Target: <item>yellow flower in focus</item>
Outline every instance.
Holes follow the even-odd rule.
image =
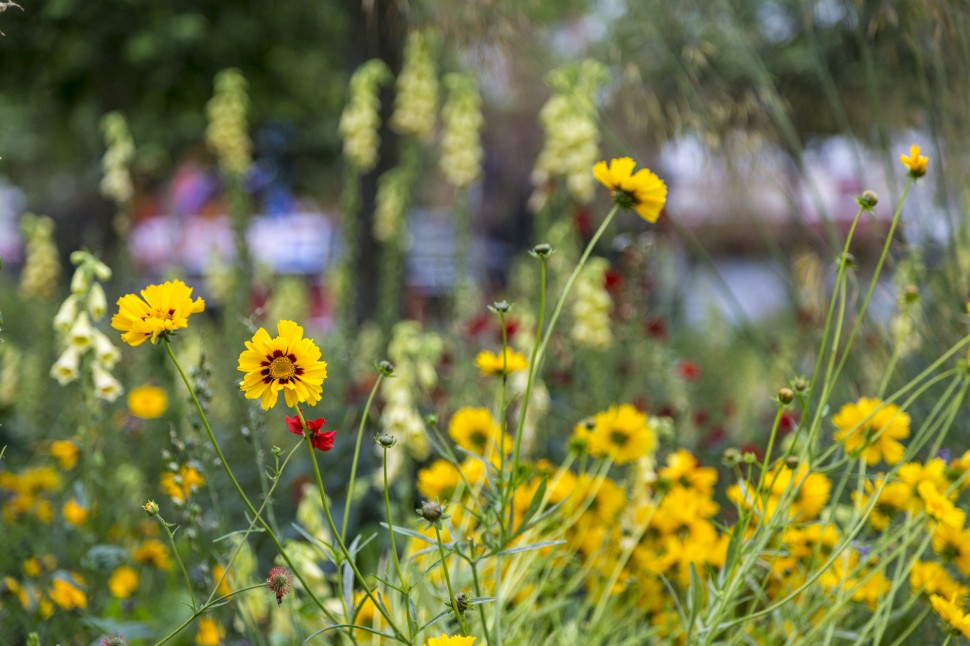
[[[900,155],[900,161],[909,171],[910,177],[916,179],[925,175],[927,170],[928,158],[920,154],[921,150],[919,146],[915,144],[911,146],[909,155]]]
[[[134,294],[128,294],[120,298],[117,303],[119,310],[111,320],[112,327],[123,332],[121,340],[132,346],[137,346],[149,339],[154,344],[159,336],[187,327],[189,315],[204,311],[205,304],[201,297],[191,300],[192,288],[178,280],[166,282],[160,285],[150,285],[141,291],[141,298]]]
[[[225,629],[212,618],[208,616],[204,616],[199,620],[198,629],[195,638],[195,644],[198,646],[219,646],[225,635]]]
[[[83,609],[87,607],[87,601],[85,593],[74,580],[69,580],[59,577],[54,579],[48,593],[50,600],[60,607],[66,610]]]
[[[954,601],[949,601],[938,595],[930,595],[931,605],[938,615],[950,626],[968,639],[970,639],[970,616],[963,612],[962,607],[958,606]]]
[[[855,403],[845,404],[833,418],[833,422],[839,429],[835,434],[835,440],[843,443],[847,452],[851,454],[860,453],[867,464],[873,465],[883,460],[890,465],[898,464],[904,456],[904,446],[898,441],[908,437],[910,432],[910,417],[894,404],[884,404],[881,400],[872,398],[861,398]]]
[[[75,465],[79,456],[79,448],[74,442],[67,440],[57,440],[51,443],[49,450],[51,456],[59,461],[60,467],[64,470],[71,470]]]
[[[88,518],[88,510],[72,498],[65,503],[62,509],[62,514],[65,520],[72,525],[79,526],[85,524]]]
[[[183,504],[190,498],[197,489],[205,484],[206,480],[202,474],[192,465],[184,464],[180,469],[178,474],[167,472],[161,476],[160,484],[164,492],[176,503]]]
[[[477,638],[472,636],[464,637],[456,635],[450,636],[443,634],[439,637],[432,637],[427,640],[423,646],[474,646],[475,641]]]
[[[639,216],[652,223],[656,222],[665,204],[667,193],[667,187],[657,175],[645,168],[633,173],[636,163],[631,157],[613,158],[608,167],[605,161],[598,162],[593,169],[594,177],[611,190],[616,204],[622,208],[635,210]]]
[[[321,399],[322,383],[327,377],[327,363],[320,360],[321,352],[312,340],[303,338],[303,328],[292,321],[283,320],[278,323],[278,336],[272,339],[264,328],[259,328],[251,340],[245,343],[247,349],[240,354],[238,370],[246,373],[240,387],[247,399],[261,399],[261,407],[266,410],[276,405],[279,393],[283,392],[287,406],[294,407],[303,402],[314,405]]]
[[[524,355],[506,347],[502,354],[497,354],[487,351],[482,351],[476,356],[475,363],[477,368],[486,376],[492,376],[506,374],[510,374],[528,369],[528,361]]]
[[[127,398],[127,405],[132,415],[142,419],[155,419],[161,417],[167,409],[168,404],[166,391],[159,387],[151,385],[144,385],[135,388],[130,391]]]
[[[139,583],[139,573],[132,567],[126,565],[116,568],[108,580],[108,586],[111,593],[114,597],[121,599],[125,599],[129,597],[137,590]]]
[[[453,415],[449,423],[448,432],[451,438],[461,447],[480,455],[484,455],[499,447],[503,433],[501,428],[488,409],[482,408],[462,408]],[[506,450],[512,449],[512,441],[506,435],[504,445]]]
[[[158,569],[163,570],[169,570],[172,566],[172,560],[167,546],[158,539],[147,539],[132,552],[132,558],[139,564],[149,564]]]
[[[622,404],[596,414],[594,418],[595,427],[589,438],[589,452],[595,457],[609,456],[618,464],[624,464],[652,454],[656,445],[656,438],[649,426],[647,416],[630,404]]]

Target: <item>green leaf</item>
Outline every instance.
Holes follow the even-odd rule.
[[[560,545],[565,543],[565,540],[554,540],[550,541],[544,541],[523,546],[505,549],[491,554],[483,558],[502,556],[540,549],[546,547]]]

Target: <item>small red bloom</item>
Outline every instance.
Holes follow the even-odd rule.
[[[275,594],[278,604],[282,606],[282,600],[284,596],[289,593],[292,585],[293,577],[289,570],[281,567],[273,567],[269,572],[267,580],[267,585],[271,591]]]
[[[688,360],[684,360],[679,363],[677,369],[679,376],[685,380],[691,382],[701,379],[702,373],[700,366],[695,362]]]
[[[604,273],[604,285],[606,290],[612,293],[620,291],[622,287],[623,281],[622,275],[618,270],[611,268]]]
[[[319,418],[315,420],[306,420],[306,427],[310,432],[309,436],[312,446],[317,449],[323,451],[328,451],[333,448],[336,431],[322,432],[321,429],[326,422],[324,418]],[[304,435],[304,429],[299,416],[286,416],[287,431],[299,435]]]

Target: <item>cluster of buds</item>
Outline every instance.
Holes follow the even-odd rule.
[[[572,311],[574,320],[570,337],[579,345],[599,349],[609,348],[613,341],[610,323],[610,315],[614,305],[605,285],[608,262],[602,258],[591,258],[576,281]]]
[[[411,177],[409,172],[403,165],[383,173],[378,180],[373,229],[374,236],[379,242],[386,243],[400,237],[403,231],[404,219],[404,214],[410,196]]]
[[[481,112],[481,98],[474,79],[466,74],[453,73],[446,76],[443,81],[449,93],[442,109],[443,131],[441,147],[440,168],[447,181],[457,188],[464,188],[475,182],[480,175],[483,155],[481,145],[480,134],[484,121]]]
[[[105,292],[100,282],[111,279],[111,269],[88,251],[74,251],[70,259],[76,269],[71,282],[71,293],[62,304],[53,320],[53,326],[60,335],[65,348],[51,369],[50,374],[63,386],[80,378],[82,358],[90,354],[93,360],[85,364],[90,367],[96,397],[113,403],[123,391],[121,384],[111,375],[111,370],[120,359],[120,351],[94,324],[104,318],[107,311],[107,301]]]
[[[207,104],[206,110],[209,123],[206,132],[206,142],[217,158],[221,169],[230,176],[240,177],[246,174],[252,162],[252,145],[248,132],[247,112],[248,106],[247,81],[238,69],[230,68],[221,71],[216,75],[214,85],[214,94]]]
[[[419,138],[429,138],[435,127],[439,88],[436,65],[433,54],[434,46],[430,35],[423,32],[412,32],[408,37],[405,47],[402,70],[396,81],[396,94],[395,107],[390,122],[391,127],[399,134]]]
[[[588,203],[594,195],[595,179],[589,170],[600,157],[599,144],[600,135],[596,120],[595,94],[608,78],[606,68],[596,61],[587,60],[579,64],[570,64],[553,70],[546,78],[554,93],[540,111],[539,119],[545,133],[545,141],[532,174],[534,192],[529,202],[534,211],[539,211],[544,206],[554,179],[564,178],[569,195],[581,203]]]
[[[57,248],[53,238],[54,224],[52,219],[46,216],[36,216],[32,214],[25,214],[21,221],[21,230],[26,240],[26,259],[21,273],[20,292],[24,297],[49,299],[54,296],[61,271]]]
[[[135,147],[124,116],[119,112],[111,112],[102,119],[101,126],[106,146],[106,151],[102,159],[102,180],[100,184],[100,193],[121,208],[130,201],[133,194],[133,187],[130,175],[129,169],[135,153]]]
[[[380,125],[380,105],[379,88],[391,80],[392,76],[386,64],[378,58],[365,63],[355,71],[350,81],[349,100],[342,113],[339,122],[339,130],[344,142],[344,154],[348,161],[362,173],[368,172],[376,166],[380,141],[379,129]]]

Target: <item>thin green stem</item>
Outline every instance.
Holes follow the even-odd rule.
[[[340,537],[344,542],[346,539],[346,530],[353,498],[359,456],[364,428],[374,399],[384,376],[384,372],[379,372],[374,385],[371,390],[362,415],[358,430],[350,476],[348,483],[347,493],[344,510],[344,515],[342,520]]]
[[[192,607],[194,611],[196,607],[192,583],[182,560],[176,543],[174,535],[171,530],[168,523],[157,513],[156,517],[165,531],[171,545],[176,560],[183,575],[190,601]]]
[[[410,610],[410,584],[406,582],[400,562],[396,546],[394,528],[391,511],[389,492],[389,483],[387,463],[387,453],[388,447],[383,447],[383,489],[385,509],[390,543],[390,550],[400,586],[408,592],[402,592],[409,630],[409,636],[413,638],[415,635],[415,625]]]
[[[436,539],[442,567],[449,595],[449,602],[455,614],[456,620],[459,626],[460,633],[464,637],[468,637],[468,632],[465,626],[462,614],[459,609],[457,601],[452,584],[440,531],[437,523],[433,523],[435,531]]]

